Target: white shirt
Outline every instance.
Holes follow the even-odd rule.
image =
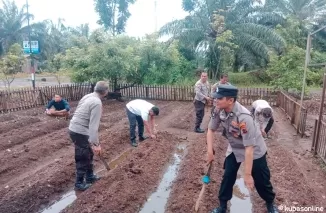
[[[262,109],[266,108],[270,108],[272,111],[273,112],[272,108],[267,101],[263,100],[257,100],[253,102],[252,105],[252,106],[255,110],[256,111],[260,113]]]
[[[273,114],[273,110],[272,108],[267,101],[263,100],[257,100],[252,103],[252,106],[255,110],[254,116],[255,120],[255,122],[261,126],[261,129],[265,129],[270,119],[271,118],[264,118],[261,114],[262,109],[266,108],[270,108],[272,111]]]
[[[126,106],[129,111],[136,115],[141,116],[143,120],[148,121],[149,116],[149,112],[154,105],[144,100],[138,99],[137,99],[129,102]]]

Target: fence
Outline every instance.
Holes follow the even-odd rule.
[[[306,124],[307,114],[307,109],[303,107],[301,109],[301,113],[300,110],[300,104],[293,100],[290,96],[286,95],[282,90],[278,94],[277,102],[277,106],[281,108],[285,113],[290,120],[291,124],[294,126],[298,133],[300,133],[302,138],[304,136]]]
[[[0,111],[1,113],[19,110],[44,105],[50,100],[51,100],[54,94],[60,94],[61,96],[69,101],[78,101],[83,96],[91,91],[91,84],[73,84],[71,85],[51,86],[32,89],[24,89],[14,90],[10,92],[0,92]],[[118,87],[129,87],[121,90],[122,96],[133,98],[153,99],[157,100],[178,101],[192,101],[194,97],[194,87],[190,86],[174,86],[158,85],[154,86],[150,85],[132,85],[122,84]],[[263,99],[269,101],[272,105],[276,105],[277,95],[278,91],[267,88],[240,88],[239,90],[238,101],[244,105],[249,105],[254,101],[258,99]]]
[[[122,96],[133,98],[138,98],[158,100],[179,101],[192,101],[195,95],[193,86],[176,86],[158,85],[152,86],[154,85],[134,85],[134,86],[121,90]],[[277,101],[277,96],[278,90],[267,88],[239,88],[238,96],[238,100],[241,104],[246,105],[251,105],[253,101],[259,99],[263,99],[268,101],[272,105],[276,105]],[[128,87],[128,84],[121,84],[120,87]]]
[[[54,94],[60,94],[61,96],[69,101],[75,101],[80,100],[83,96],[91,91],[91,86],[88,84],[73,84],[71,85],[51,86],[32,89],[21,89],[10,91],[12,92],[4,91],[0,92],[0,113],[2,113],[21,110],[47,104],[53,97]]]
[[[319,120],[317,118],[315,121],[314,133],[313,136],[312,149],[314,152],[314,153],[319,155],[323,160],[326,164],[326,122],[322,121],[320,121],[320,125],[321,125],[319,129],[320,131],[317,130]]]

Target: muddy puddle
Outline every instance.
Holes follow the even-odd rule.
[[[233,196],[230,202],[231,204],[230,209],[230,213],[252,213],[252,204],[250,198],[249,190],[246,188],[243,177],[242,176],[242,170],[240,167],[239,172],[239,173],[235,184],[233,188]]]
[[[67,207],[75,201],[77,197],[75,191],[73,190],[71,191],[69,191],[69,192],[62,196],[60,200],[49,207],[39,212],[44,213],[58,213]]]
[[[40,213],[59,213],[73,203],[77,198],[76,193],[74,190],[70,190],[69,192],[65,194],[56,202],[47,208],[40,211]],[[112,170],[118,166],[118,165],[124,161],[131,152],[133,150],[129,149],[128,149],[120,155],[115,159],[108,163],[109,166],[111,170]],[[95,172],[101,176],[105,176],[105,173],[108,171],[104,168],[103,168]]]
[[[178,169],[185,151],[186,145],[187,144],[179,144],[175,153],[174,152],[173,161],[169,166],[164,174],[162,179],[157,189],[147,200],[143,207],[139,213],[164,213],[165,211],[165,206],[168,200],[170,193],[172,184],[174,180],[177,176]]]

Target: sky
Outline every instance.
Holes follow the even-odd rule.
[[[95,29],[99,27],[96,23],[98,17],[94,9],[94,0],[29,0],[30,11],[35,17],[34,21],[41,21],[46,19],[50,19],[56,22],[59,18],[63,18],[65,20],[65,24],[69,26],[78,26],[81,24],[89,23],[91,30]],[[141,37],[147,34],[155,32],[155,13],[154,0],[136,0],[135,4],[130,6],[129,9],[131,16],[127,22],[126,33],[131,36]],[[175,19],[182,19],[187,14],[182,9],[182,0],[157,0],[157,23],[158,29],[165,24]],[[19,7],[26,4],[26,0],[14,0]]]

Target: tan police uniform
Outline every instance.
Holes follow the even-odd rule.
[[[205,97],[209,97],[210,86],[208,81],[205,83],[204,83],[200,80],[198,80],[195,85],[195,93],[194,104],[196,113],[195,132],[201,133],[205,132],[204,131],[200,129],[200,125],[201,125],[203,118],[205,114],[205,109],[206,101]]]
[[[266,161],[267,148],[258,126],[256,126],[253,118],[249,110],[236,101],[231,112],[227,113],[224,109],[216,109],[212,112],[208,128],[213,131],[216,131],[221,124],[224,129],[225,135],[229,143],[224,164],[224,169],[225,169],[219,193],[220,207],[214,209],[212,213],[225,213],[227,208],[227,203],[232,197],[233,187],[236,181],[237,173],[241,163],[245,161],[245,151],[246,147],[251,146],[253,147],[253,161],[252,172],[251,174],[254,180],[255,186],[260,197],[266,201],[267,208],[269,213],[278,213],[277,209],[274,203],[275,195],[270,179],[270,172]],[[237,97],[237,88],[231,85],[220,85],[217,92],[213,94],[213,97],[217,99],[221,99],[225,97]]]
[[[266,153],[267,149],[265,142],[258,128],[255,124],[253,119],[248,109],[247,109],[238,102],[236,102],[232,111],[227,114],[224,110],[220,110],[216,109],[213,113],[211,118],[209,124],[208,128],[215,131],[217,130],[220,124],[221,124],[226,131],[226,137],[229,142],[228,151],[227,149],[226,157],[233,152],[236,158],[237,162],[243,162],[245,154],[245,146],[254,146],[254,159],[260,158]]]

